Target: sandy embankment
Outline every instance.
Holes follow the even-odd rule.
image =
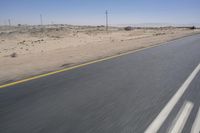
[[[85,27],[63,26],[53,26],[49,27],[22,27],[14,28],[1,27],[0,30],[0,84],[14,80],[19,80],[19,79],[43,73],[50,71],[56,70],[85,62],[121,53],[122,52],[133,50],[146,47],[171,40],[177,38],[188,35],[200,32],[197,30],[170,28],[146,29],[136,29],[132,31],[125,31],[121,29],[115,28],[110,29],[108,33],[102,30],[103,27]],[[11,57],[11,55],[15,56],[15,52],[17,57]]]

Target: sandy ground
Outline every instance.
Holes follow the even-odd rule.
[[[113,27],[109,29],[109,32],[104,31],[105,27],[101,27],[58,25],[54,25],[52,26],[31,26],[9,27],[0,27],[0,84],[17,80],[31,76],[71,66],[85,62],[113,55],[132,50],[134,50],[154,45],[171,40],[177,38],[193,34],[200,32],[200,30],[193,30],[185,28],[151,28],[135,29],[131,31],[125,31],[121,28],[115,28]]]

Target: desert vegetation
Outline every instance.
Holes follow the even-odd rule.
[[[177,38],[193,34],[199,33],[199,29],[195,27],[130,27],[132,26],[124,27],[109,27],[109,31],[106,31],[104,26],[84,26],[62,25],[51,25],[37,26],[20,25],[16,26],[0,26],[0,82],[3,81],[11,80],[10,77],[13,77],[14,80],[20,78],[32,75],[40,74],[45,72],[59,69],[63,67],[67,67],[81,63],[125,52],[151,46]]]

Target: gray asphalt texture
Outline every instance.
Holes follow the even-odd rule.
[[[195,68],[200,62],[200,35],[195,35],[165,43],[167,44],[109,60],[100,62],[83,67],[31,81],[2,89],[0,89],[0,133],[143,133],[148,126],[155,118]],[[194,108],[184,128],[184,133],[188,133],[195,118],[195,116],[200,105],[200,74],[198,74],[189,87],[183,96],[177,104],[159,131],[162,133],[166,132],[170,124],[177,114],[182,105],[185,100],[191,100],[194,104]]]

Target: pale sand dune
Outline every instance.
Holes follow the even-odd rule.
[[[41,74],[42,73],[59,69],[77,64],[91,60],[97,59],[127,51],[133,50],[153,45],[167,41],[183,36],[192,34],[200,32],[199,30],[195,30],[176,28],[168,28],[146,29],[137,29],[130,31],[125,31],[120,28],[111,28],[109,32],[103,30],[104,27],[88,27],[66,26],[50,26],[46,27],[16,27],[10,28],[6,27],[0,28],[0,83],[2,83],[11,80],[16,80],[33,75]],[[12,58],[10,55],[16,52],[16,57]]]

